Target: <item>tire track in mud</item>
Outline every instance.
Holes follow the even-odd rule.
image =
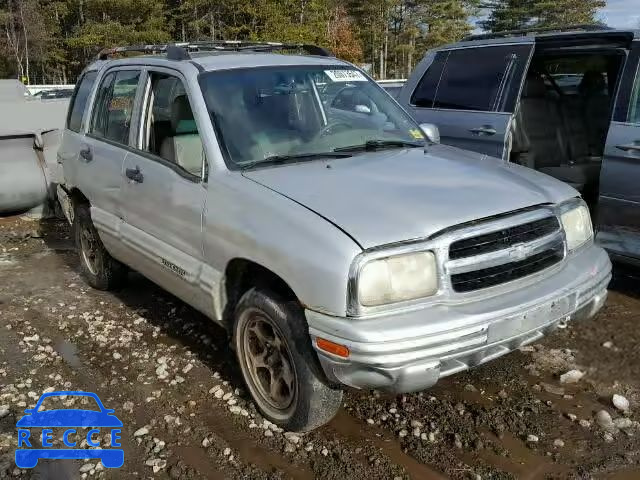
[[[403,451],[400,443],[386,431],[382,429],[365,423],[350,415],[342,408],[336,416],[323,430],[335,433],[353,443],[360,444],[370,443],[382,451],[391,461],[404,468],[407,473],[412,480],[446,480],[447,477],[426,465],[418,461]]]

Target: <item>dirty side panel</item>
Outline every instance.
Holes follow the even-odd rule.
[[[42,203],[46,199],[47,187],[43,167],[33,147],[34,138],[29,136],[25,136],[21,138],[0,138],[0,215],[7,215],[26,211]]]

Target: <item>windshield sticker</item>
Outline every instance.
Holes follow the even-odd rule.
[[[360,72],[356,70],[325,70],[325,74],[334,82],[366,82],[367,78]]]
[[[411,129],[409,132],[412,137],[416,139],[424,139],[424,136],[422,132],[418,129]]]

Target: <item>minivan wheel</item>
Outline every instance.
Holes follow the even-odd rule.
[[[241,298],[236,308],[233,341],[245,382],[261,413],[272,422],[289,431],[308,431],[323,425],[333,418],[341,405],[342,390],[330,387],[324,377],[315,352],[311,345],[304,313],[296,302],[282,300],[272,292],[250,289]]]
[[[127,281],[127,267],[111,257],[105,248],[91,219],[89,205],[81,203],[75,206],[73,227],[76,246],[79,256],[81,272],[84,279],[91,286],[100,290],[111,290],[119,288]]]

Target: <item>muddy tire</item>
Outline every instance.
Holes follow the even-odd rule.
[[[73,228],[76,246],[79,256],[81,272],[84,279],[91,287],[101,290],[114,290],[120,288],[126,283],[127,275],[127,267],[113,258],[106,250],[92,222],[88,203],[80,203],[75,205]]]
[[[319,427],[332,419],[340,408],[343,391],[329,386],[321,370],[317,356],[311,344],[304,312],[297,302],[283,300],[271,292],[254,288],[244,294],[236,307],[233,341],[245,382],[260,411],[267,419],[288,431],[304,432]]]

